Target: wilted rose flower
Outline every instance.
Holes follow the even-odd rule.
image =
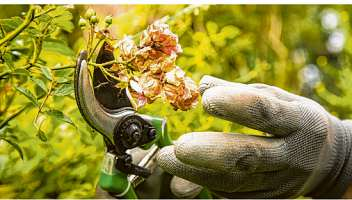
[[[195,87],[196,89],[195,83],[190,78],[186,77],[184,82],[178,86],[177,86],[170,84],[166,84],[164,85],[162,94],[163,98],[167,100],[171,105],[173,105],[175,110],[179,109],[184,111],[192,108],[196,106],[198,102],[198,98],[199,94],[198,89],[194,90]]]
[[[175,67],[175,68],[165,74],[165,81],[170,84],[177,86],[178,86],[184,81],[185,73],[180,67],[176,66]]]
[[[178,43],[178,37],[171,32],[167,24],[156,21],[145,30],[141,36],[140,45],[137,47],[131,37],[126,37],[117,44],[121,52],[121,58],[125,61],[129,61],[128,68],[123,64],[119,64],[111,68],[112,71],[116,70],[115,75],[123,82],[128,83],[129,87],[122,84],[118,84],[128,88],[129,93],[136,101],[137,108],[141,107],[148,103],[152,103],[156,99],[160,97],[169,102],[175,109],[186,110],[190,109],[197,104],[199,95],[198,87],[191,78],[187,77],[184,71],[175,64],[178,53],[182,52],[181,46]]]
[[[197,104],[198,100],[199,93],[198,88],[192,79],[186,76],[184,71],[180,68],[177,65],[174,69],[169,72],[165,74],[165,84],[164,84],[162,96],[172,104],[175,108],[176,109],[187,110],[193,107]]]
[[[137,47],[135,43],[130,36],[126,36],[117,44],[119,49],[120,49],[120,54],[122,59],[126,61],[132,59],[135,55],[137,51]]]
[[[147,101],[147,103],[151,103],[152,102],[160,96],[160,94],[162,87],[160,80],[155,77],[154,78],[152,74],[146,73],[139,77],[135,77],[133,81],[132,79],[130,82],[130,86],[133,91],[132,90],[132,95],[137,96],[137,104],[140,105],[144,105]]]
[[[178,43],[178,36],[171,32],[168,25],[159,21],[155,21],[154,23],[149,26],[148,26],[147,30],[143,31],[140,42],[140,46],[150,46],[155,49],[161,51],[166,54],[171,55],[173,53],[179,53],[183,52],[181,47]]]
[[[154,74],[158,74],[162,72],[168,72],[172,70],[175,66],[176,56],[176,54],[172,54],[171,56],[163,57],[158,58],[160,59],[156,59],[154,63],[153,63],[149,66],[149,70]]]

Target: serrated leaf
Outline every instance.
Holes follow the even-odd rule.
[[[48,80],[52,80],[52,76],[51,72],[49,68],[45,66],[43,66],[42,65],[41,70],[43,74]]]
[[[65,30],[69,32],[73,32],[72,31],[74,28],[74,26],[72,22],[73,17],[71,12],[66,9],[68,8],[62,7],[57,7],[55,10],[47,14],[54,19],[52,19],[52,23],[64,30]]]
[[[57,88],[54,90],[53,95],[58,96],[64,96],[68,95],[72,93],[74,89],[72,84],[63,84],[61,85]]]
[[[11,146],[15,148],[15,149],[19,154],[22,160],[23,160],[23,152],[19,145],[11,140],[8,139],[3,137],[0,137],[0,141],[1,139],[3,140],[10,144]]]
[[[49,110],[44,113],[55,118],[59,120],[63,121],[72,125],[75,126],[72,120],[61,111],[53,109],[51,110]]]
[[[45,82],[40,79],[33,77],[31,77],[31,80],[44,91],[47,92],[48,89],[47,88]]]
[[[74,52],[67,44],[60,40],[50,39],[46,39],[43,43],[43,49],[47,50],[45,51],[50,51],[59,53],[63,55],[70,56],[74,56],[75,53]]]
[[[16,90],[23,94],[24,95],[36,106],[38,106],[38,102],[37,99],[30,90],[27,89],[20,86],[15,86]]]
[[[0,19],[0,23],[3,27],[6,32],[9,32],[17,28],[23,21],[20,17],[16,16],[17,17],[13,17],[9,19]]]
[[[41,141],[46,142],[48,140],[44,132],[40,129],[38,129],[37,136]]]

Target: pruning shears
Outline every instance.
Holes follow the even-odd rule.
[[[165,119],[141,114],[136,111],[132,105],[132,100],[126,89],[116,88],[116,80],[109,80],[99,68],[95,68],[92,77],[88,68],[87,51],[81,51],[77,61],[74,84],[76,101],[81,114],[87,123],[96,131],[103,135],[106,146],[106,151],[100,176],[99,187],[116,197],[121,198],[135,199],[138,198],[134,189],[156,170],[156,163],[155,159],[159,148],[173,144],[167,131],[167,124]],[[104,43],[102,46],[96,59],[96,64],[101,64],[114,60],[114,55],[108,43]],[[133,157],[129,154],[132,150],[137,148],[148,149],[147,154],[137,163],[133,162]],[[199,195],[200,198],[211,198],[210,193],[204,188]],[[106,69],[112,66],[107,64]]]
[[[92,78],[88,68],[87,51],[81,51],[77,61],[74,84],[76,101],[81,114],[87,123],[96,131],[103,135],[107,149],[100,177],[99,186],[110,193],[114,193],[116,197],[133,198],[137,197],[133,188],[137,186],[141,181],[151,175],[154,166],[150,165],[160,147],[168,145],[172,143],[170,138],[166,131],[166,119],[139,114],[132,106],[131,99],[126,90],[115,87],[116,81],[107,79],[99,68],[94,69]],[[96,60],[97,65],[114,60],[113,52],[108,48],[108,44],[104,43],[100,50]],[[132,149],[137,147],[149,149],[149,153],[141,160],[139,164],[134,164],[132,156],[127,152]],[[112,66],[104,66],[109,69]]]

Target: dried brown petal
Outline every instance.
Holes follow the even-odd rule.
[[[168,101],[169,101],[171,105],[173,105],[175,109],[188,110],[196,106],[198,102],[199,93],[198,89],[196,85],[192,79],[188,77],[185,77],[180,83],[178,86],[172,84],[166,83],[163,88],[162,97]]]
[[[181,47],[178,43],[178,36],[171,32],[168,25],[159,21],[155,21],[154,23],[149,26],[148,26],[147,30],[144,31],[141,37],[140,44],[140,46],[150,46],[155,49],[161,51],[166,54],[170,55],[173,53],[181,53],[182,51]]]
[[[149,99],[148,100],[152,101],[156,99],[160,93],[161,89],[161,85],[160,81],[149,74],[147,73],[146,73],[139,77],[135,77],[135,80],[131,80],[130,83],[132,89],[139,94],[144,94],[142,95]]]
[[[170,84],[177,86],[178,86],[184,81],[185,73],[180,67],[176,66],[175,67],[175,68],[165,74],[165,81]]]
[[[132,59],[135,55],[137,51],[137,47],[135,43],[132,39],[131,37],[126,36],[117,44],[119,49],[120,49],[120,54],[122,59],[126,61]]]

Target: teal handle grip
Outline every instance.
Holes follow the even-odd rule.
[[[117,170],[115,167],[115,155],[106,152],[104,159],[99,181],[99,186],[103,189],[110,192],[114,193],[116,197],[119,197],[127,199],[137,199],[138,197],[135,192],[133,187],[129,181],[126,174]],[[151,123],[156,130],[157,134],[155,140],[141,147],[145,149],[149,149],[154,143],[161,148],[165,146],[172,145],[172,141],[170,135],[168,134],[167,127],[166,119],[144,115],[139,115],[144,119]],[[203,199],[209,199],[213,198],[210,191],[205,188],[198,194],[198,198]]]

